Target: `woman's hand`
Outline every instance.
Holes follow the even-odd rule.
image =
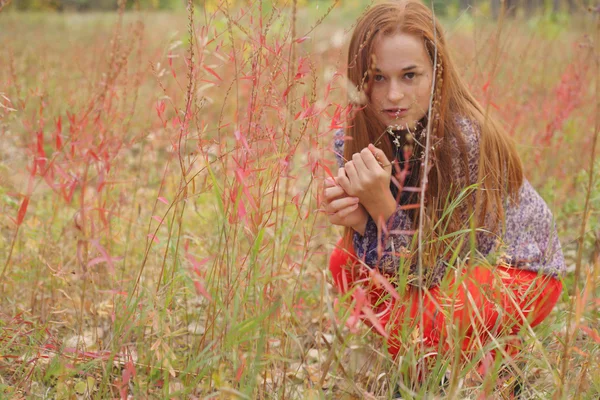
[[[372,217],[379,228],[395,213],[397,204],[389,188],[391,178],[392,166],[384,152],[370,143],[369,146],[360,152],[353,155],[352,160],[346,163],[344,168],[340,168],[337,179],[337,182],[348,195],[358,197],[360,202],[365,208],[366,212]]]
[[[326,178],[325,183],[323,207],[331,223],[337,225],[349,227],[353,229],[363,236],[368,218],[368,215],[365,209],[359,202],[357,197],[348,196],[344,189],[340,186],[331,178]]]
[[[356,153],[352,156],[352,160],[346,163],[344,167],[340,169],[337,180],[340,185],[348,195],[359,198],[361,204],[365,206],[367,210],[382,205],[384,201],[388,202],[386,196],[393,198],[389,189],[391,177],[392,167],[384,152],[371,144],[368,147],[363,149],[360,153]]]

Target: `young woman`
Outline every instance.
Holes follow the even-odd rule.
[[[330,267],[336,287],[345,292],[357,286],[369,294],[371,305],[385,331],[389,352],[396,356],[403,345],[400,331],[402,326],[419,326],[419,302],[423,302],[422,333],[427,347],[437,352],[451,351],[459,345],[465,354],[480,349],[487,343],[515,335],[526,324],[533,327],[545,318],[558,300],[562,287],[559,276],[566,270],[552,215],[545,203],[523,176],[522,165],[514,146],[499,124],[490,117],[469,91],[451,58],[441,27],[427,7],[416,1],[408,0],[374,5],[358,20],[349,45],[347,76],[356,90],[354,116],[345,130],[336,133],[334,147],[340,167],[336,177],[326,179],[323,206],[331,223],[345,227],[345,233],[330,257]],[[372,270],[376,270],[397,286],[393,296],[374,282]],[[419,224],[420,186],[425,173],[427,182],[424,198],[423,219]],[[416,237],[420,226],[422,230],[422,270],[419,274]],[[427,172],[423,170],[427,139],[430,144]]]

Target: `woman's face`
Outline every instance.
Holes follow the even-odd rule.
[[[370,103],[378,119],[387,126],[398,126],[405,129],[413,129],[417,122],[428,112],[433,73],[433,69],[422,39],[414,35],[403,33],[398,33],[388,36],[382,35],[375,39],[374,47],[375,63],[374,75],[371,82]]]

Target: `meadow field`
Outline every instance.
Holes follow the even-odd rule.
[[[388,399],[395,390],[405,398],[481,398],[482,388],[498,386],[493,398],[508,398],[511,380],[498,385],[500,364],[493,365],[483,377],[473,367],[485,354],[466,365],[441,357],[423,386],[414,388],[408,383],[418,356],[418,335],[408,332],[400,359],[390,359],[382,337],[353,319],[361,306],[353,295],[343,298],[333,289],[327,260],[342,231],[330,225],[320,209],[322,179],[337,169],[332,148],[333,133],[348,120],[345,49],[355,20],[366,7],[352,2],[323,2],[282,6],[256,1],[240,9],[226,4],[179,13],[139,12],[67,14],[3,12],[0,22],[0,398],[107,399],[183,398],[246,399]],[[600,121],[600,40],[599,13],[494,21],[481,9],[443,17],[455,61],[477,98],[501,120],[517,144],[527,177],[553,211],[568,267],[560,302],[543,325],[523,331],[524,351],[515,375],[524,382],[524,399],[597,399],[600,395],[600,267],[600,162],[594,159]],[[439,376],[451,370],[449,387],[441,390]]]

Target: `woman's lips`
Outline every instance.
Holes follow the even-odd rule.
[[[387,115],[393,118],[398,118],[404,116],[408,110],[409,109],[396,108],[392,108],[394,109],[385,109],[383,112]]]

